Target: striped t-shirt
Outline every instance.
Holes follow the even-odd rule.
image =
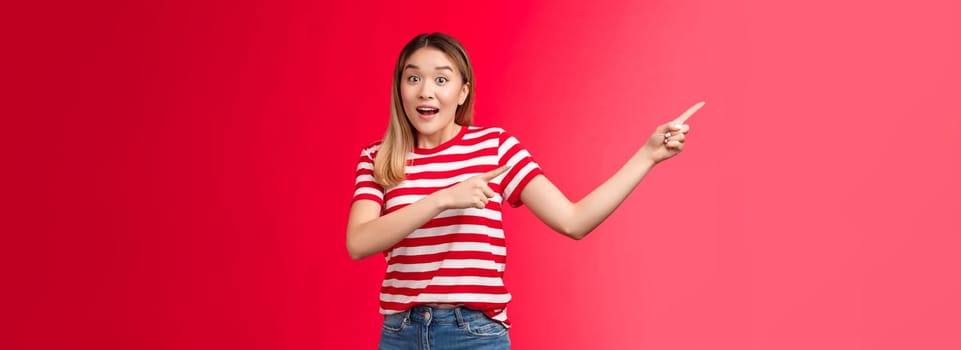
[[[515,207],[521,205],[520,194],[529,181],[542,172],[538,165],[516,139],[499,128],[469,126],[462,128],[454,138],[434,148],[413,150],[408,156],[405,181],[386,191],[374,181],[373,166],[380,143],[375,143],[362,150],[357,168],[354,200],[370,200],[381,204],[385,215],[398,210],[436,191],[508,164],[511,168],[488,183],[496,194],[483,209],[470,208],[445,210],[385,252],[387,267],[380,294],[380,309],[383,314],[398,313],[420,304],[461,304],[466,307],[483,311],[493,319],[509,325],[506,307],[511,298],[502,281],[506,260],[506,248],[501,212],[503,200]]]

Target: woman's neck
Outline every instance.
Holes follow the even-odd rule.
[[[435,148],[449,141],[459,134],[463,126],[452,124],[452,126],[439,131],[431,135],[419,134],[417,140],[417,148],[426,149]]]

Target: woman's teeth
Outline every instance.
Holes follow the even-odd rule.
[[[438,112],[440,110],[436,108],[424,108],[418,107],[417,110],[419,113],[424,114],[434,114]]]

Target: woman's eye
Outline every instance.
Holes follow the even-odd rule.
[[[444,84],[449,80],[445,77],[437,77],[436,80],[437,83],[440,84]]]
[[[420,78],[417,76],[409,76],[407,80],[412,83],[415,83],[420,81]]]

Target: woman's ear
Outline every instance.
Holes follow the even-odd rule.
[[[463,105],[463,103],[467,100],[465,99],[469,96],[470,90],[470,83],[466,83],[462,85],[461,91],[459,97],[459,101],[458,105]]]

